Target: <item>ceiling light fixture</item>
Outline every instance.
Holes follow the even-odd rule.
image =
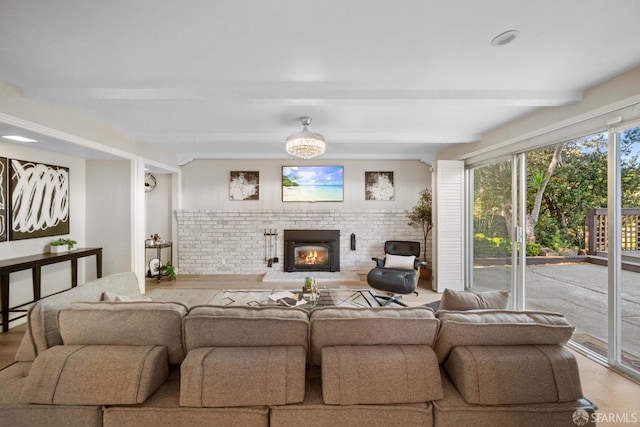
[[[311,117],[305,117],[300,117],[299,119],[304,127],[301,131],[293,134],[286,139],[286,152],[291,155],[305,159],[309,159],[320,155],[325,152],[325,141],[323,136],[317,133],[311,132],[307,129],[312,120]]]
[[[519,34],[519,30],[509,30],[498,35],[491,41],[491,45],[495,47],[503,46],[512,42],[517,38]]]
[[[28,138],[17,135],[5,135],[7,136],[2,136],[2,138],[20,142],[36,142],[38,141]]]

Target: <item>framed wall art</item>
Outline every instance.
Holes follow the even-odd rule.
[[[394,172],[365,172],[365,200],[386,201],[391,201],[395,200]]]
[[[259,200],[259,171],[230,171],[229,192],[229,199],[233,201]]]
[[[17,240],[65,234],[69,234],[69,168],[64,167],[11,159],[9,163],[9,188],[10,208],[9,215],[10,219],[8,232],[10,240]]]
[[[282,166],[282,198],[283,202],[342,202],[344,198],[344,166]]]
[[[8,226],[8,159],[0,156],[0,242],[7,241],[8,236],[7,232]]]

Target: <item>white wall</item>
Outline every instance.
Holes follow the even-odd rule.
[[[384,161],[362,160],[344,160],[340,161],[320,160],[303,161],[287,160],[197,160],[184,166],[182,176],[182,205],[184,209],[253,210],[275,209],[296,210],[360,210],[364,209],[383,210],[400,210],[411,209],[418,199],[418,193],[431,184],[430,167],[418,161],[394,160]],[[282,202],[282,166],[295,165],[344,165],[344,202],[324,202],[314,203]],[[260,201],[229,201],[229,175],[230,171],[260,171]],[[394,171],[395,201],[365,201],[364,171]]]
[[[87,165],[86,179],[87,191],[87,245],[103,247],[103,276],[124,271],[131,271],[132,256],[131,251],[132,229],[132,216],[130,183],[131,179],[131,169],[130,162],[126,160],[88,160]]]
[[[189,274],[245,273],[263,273],[272,269],[281,270],[283,265],[267,266],[264,261],[264,228],[273,228],[279,233],[278,252],[281,259],[283,254],[282,230],[287,229],[339,229],[341,233],[341,262],[343,270],[366,271],[372,267],[371,257],[382,255],[384,240],[421,240],[421,231],[407,225],[406,213],[416,204],[420,190],[431,186],[431,167],[418,161],[324,160],[305,161],[285,160],[199,160],[184,166],[182,176],[182,209],[178,214],[179,267],[181,272]],[[305,165],[344,165],[344,201],[310,203],[282,202],[282,166]],[[230,171],[260,171],[260,199],[256,201],[229,201],[229,177]],[[394,171],[395,201],[365,201],[365,171],[379,172]],[[349,240],[351,232],[357,235],[357,251],[350,251]]]
[[[62,236],[45,237],[12,241],[0,242],[0,259],[4,260],[12,258],[48,252],[50,242],[60,237],[71,238],[78,242],[78,247],[86,247],[85,227],[86,217],[85,207],[86,203],[85,184],[85,161],[80,159],[34,149],[17,144],[0,141],[0,156],[12,159],[24,160],[60,166],[68,167],[70,183],[69,191],[70,199],[70,234]],[[68,288],[71,283],[70,263],[60,263],[42,268],[42,297]],[[31,270],[10,274],[10,306],[20,305],[33,299],[32,288]],[[78,280],[80,285],[89,279],[95,278],[95,257],[88,259],[80,259],[78,263]]]

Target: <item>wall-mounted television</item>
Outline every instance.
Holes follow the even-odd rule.
[[[283,202],[342,202],[344,197],[344,166],[282,166],[282,198]]]

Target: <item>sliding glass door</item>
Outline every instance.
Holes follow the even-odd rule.
[[[606,254],[591,246],[587,241],[601,241],[606,236],[598,234],[605,228],[603,218],[588,221],[593,212],[606,212],[608,200],[608,172],[609,138],[607,132],[599,132],[527,152],[527,217],[526,236],[529,259],[525,279],[526,298],[525,309],[563,313],[576,329],[572,340],[606,358],[608,349],[608,271],[606,265]]]
[[[471,220],[469,221],[473,243],[469,256],[472,261],[473,268],[469,270],[468,286],[478,291],[497,290],[506,290],[511,291],[514,271],[512,262],[513,232],[514,228],[513,219],[513,159],[508,159],[475,168],[469,171],[469,178],[470,186],[473,190],[471,198]]]
[[[576,328],[572,341],[584,350],[633,376],[640,376],[640,122],[635,124],[575,138],[467,169],[468,206],[467,237],[469,243],[466,285],[476,291],[510,290],[512,308],[563,313]]]
[[[612,251],[616,261],[610,273],[611,278],[616,279],[615,298],[611,298],[611,305],[618,310],[614,310],[612,333],[616,334],[615,345],[608,346],[614,353],[610,360],[623,369],[628,369],[637,374],[640,373],[640,126],[635,126],[620,130],[616,133],[617,151],[619,155],[614,165],[619,172],[619,197],[616,198],[617,206],[615,213],[618,218],[616,229],[619,233],[619,253]]]

